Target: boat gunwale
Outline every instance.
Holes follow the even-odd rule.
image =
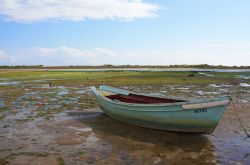
[[[224,100],[229,100],[229,103],[231,98],[232,97],[225,95],[227,96],[222,96],[214,98],[201,99],[193,100],[186,100],[184,99],[182,100],[186,102],[168,103],[158,103],[148,104],[144,104],[128,103],[120,101],[113,101],[113,100],[106,97],[98,93],[97,94],[97,90],[95,87],[91,87],[91,89],[94,94],[100,98],[113,104],[128,106],[137,107],[158,107],[175,106],[179,106],[191,104],[199,104],[212,102]],[[151,95],[149,95],[136,93],[134,92],[130,92],[131,94],[135,94],[144,96],[155,97]],[[189,109],[184,109],[181,107],[180,109],[172,110],[171,111],[187,110]],[[157,97],[160,98],[165,98],[163,97]],[[165,111],[167,110],[163,110],[161,111]],[[166,96],[165,100],[167,98]],[[102,91],[101,89],[100,91]],[[172,99],[171,97],[170,99]],[[148,109],[147,111],[149,111]]]

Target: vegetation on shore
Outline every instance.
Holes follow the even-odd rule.
[[[81,85],[88,86],[105,84],[114,85],[151,85],[174,84],[193,84],[216,83],[231,83],[238,82],[237,76],[242,75],[240,76],[250,77],[250,72],[238,73],[224,73],[214,72],[210,73],[202,72],[203,74],[199,72],[192,72],[188,71],[182,72],[137,72],[115,71],[102,71],[98,72],[70,71],[43,71],[21,70],[2,70],[0,73],[0,79],[13,82],[23,83],[27,82],[35,84],[46,84],[50,83],[53,85]],[[248,82],[250,80],[246,78],[244,81]]]
[[[52,66],[34,65],[22,65],[12,66],[4,65],[0,66],[0,69],[96,69],[115,68],[191,68],[210,69],[250,69],[250,66],[232,66],[214,65],[203,64],[193,65],[152,65],[117,65],[105,64],[107,65],[91,66],[78,66],[80,65],[74,66]]]

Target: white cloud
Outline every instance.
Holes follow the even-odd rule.
[[[5,52],[0,50],[0,61],[4,60],[6,57]]]
[[[36,48],[32,48],[31,51],[33,53],[37,55],[38,55],[42,56],[47,57],[56,53],[57,51],[57,49],[50,48],[38,47],[34,47]]]
[[[5,52],[1,50],[0,51],[0,66],[2,63],[2,65],[6,62],[8,57],[7,56]]]
[[[31,22],[51,20],[64,20],[79,21],[89,19],[99,20],[106,19],[120,19],[128,21],[133,20],[139,18],[149,18],[157,16],[156,12],[161,8],[158,5],[149,3],[142,0],[69,0],[8,0],[0,0],[0,15],[4,15],[7,20],[24,23]]]
[[[36,65],[40,64],[45,65],[97,65],[109,64],[118,65],[161,65],[184,64],[199,64],[222,65],[238,65],[236,66],[245,65],[250,65],[250,44],[245,43],[231,44],[224,43],[220,44],[201,44],[203,43],[196,44],[190,43],[192,44],[166,46],[166,50],[152,50],[130,51],[125,51],[101,48],[89,49],[81,49],[63,46],[57,48],[35,47],[35,48],[15,50],[17,52],[6,52],[0,51],[0,64],[17,65]],[[2,62],[4,58],[4,63]]]

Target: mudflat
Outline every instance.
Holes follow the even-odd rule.
[[[188,134],[147,129],[117,122],[104,114],[97,105],[90,92],[90,86],[106,84],[133,91],[165,96],[192,98],[214,97],[224,95],[231,95],[234,101],[241,121],[248,132],[250,132],[250,72],[231,72],[227,73],[209,72],[142,72],[117,71],[101,72],[67,71],[5,70],[0,72],[0,164],[118,164],[235,164],[250,164],[250,139],[246,137],[234,113],[232,104],[229,106],[215,131],[210,135]]]

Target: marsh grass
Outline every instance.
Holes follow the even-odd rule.
[[[205,75],[199,74],[199,72],[190,72],[186,71],[182,72],[144,72],[114,71],[99,72],[65,71],[21,71],[15,70],[13,71],[0,71],[0,78],[8,79],[10,81],[19,81],[24,84],[28,83],[35,84],[46,84],[50,83],[54,86],[63,85],[81,85],[88,86],[105,84],[112,85],[151,85],[172,84],[176,84],[180,85],[187,84],[217,83],[224,82],[228,82],[229,79],[235,78],[239,73],[230,73],[206,72],[206,73],[215,75],[213,77],[209,77]],[[250,73],[246,72],[247,73],[240,73],[240,74],[244,76],[250,76]],[[33,80],[41,80],[40,82],[36,82]]]
[[[69,85],[78,84],[87,85],[98,84],[102,84],[106,83],[119,85],[120,84],[130,84],[132,85],[144,83],[145,84],[158,84],[166,83],[173,84],[173,83],[177,84],[190,83],[200,83],[209,81],[212,82],[219,82],[220,80],[218,76],[215,78],[207,78],[205,81],[203,75],[195,74],[191,72],[62,72],[54,72],[48,71],[50,72],[28,71],[12,71],[10,72],[0,72],[0,78],[5,78],[10,79],[13,81],[24,81],[41,80],[45,81],[41,83],[45,83],[52,82],[52,85]],[[190,74],[194,74],[196,76],[189,77]],[[187,79],[184,83],[183,79]]]

